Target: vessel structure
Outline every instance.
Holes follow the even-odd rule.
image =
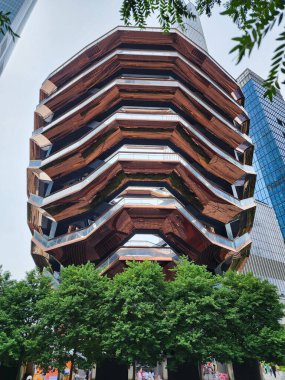
[[[250,232],[253,223],[255,208],[253,196],[256,176],[252,166],[253,146],[249,135],[249,118],[243,107],[244,97],[238,84],[211,56],[176,28],[165,34],[158,28],[139,29],[131,27],[117,27],[83,49],[47,77],[40,90],[40,101],[35,111],[34,131],[30,140],[30,163],[28,169],[28,223],[32,233],[31,252],[37,267],[51,266],[55,272],[62,266],[92,262],[105,274],[112,276],[124,268],[128,260],[157,260],[170,277],[173,266],[182,255],[216,273],[230,269],[241,270],[249,254],[251,243]]]

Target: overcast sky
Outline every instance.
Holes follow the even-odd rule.
[[[38,101],[38,95],[41,84],[48,75],[52,71],[83,47],[117,25],[121,25],[119,9],[122,0],[38,0],[33,12],[25,27],[10,59],[0,79],[0,171],[1,175],[0,190],[0,210],[1,214],[0,229],[0,263],[16,278],[22,278],[26,271],[33,268],[33,262],[30,255],[30,232],[26,223],[26,170],[29,158],[29,138],[33,129],[33,113]],[[202,22],[209,52],[232,76],[237,77],[247,66],[262,77],[266,77],[270,64],[276,33],[271,34],[266,40],[261,49],[253,53],[250,59],[237,66],[235,64],[234,57],[228,53],[232,46],[231,38],[238,35],[238,31],[231,21],[215,12],[212,18],[202,17]]]

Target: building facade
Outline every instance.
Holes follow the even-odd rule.
[[[19,36],[27,20],[31,13],[36,2],[36,0],[1,0],[0,10],[5,13],[10,12],[9,17],[11,21],[11,28]],[[7,63],[10,56],[15,45],[16,39],[14,42],[11,35],[7,31],[5,35],[0,34],[0,76],[4,68]]]
[[[272,206],[276,214],[283,237],[285,240],[285,102],[279,92],[274,97],[272,103],[263,96],[265,89],[262,87],[263,79],[247,68],[239,77],[238,81],[241,86],[245,96],[245,107],[249,114],[251,121],[250,135],[255,145],[254,161],[253,163],[257,173],[257,181],[255,191],[255,198],[260,201]]]
[[[249,135],[249,119],[243,107],[244,98],[239,85],[205,51],[175,28],[166,34],[155,28],[140,30],[136,28],[117,27],[79,52],[50,75],[40,88],[40,102],[36,109],[34,130],[30,143],[30,164],[28,170],[28,223],[32,233],[32,255],[39,268],[50,264],[56,271],[60,265],[80,264],[90,260],[111,276],[124,268],[126,260],[157,260],[169,272],[181,254],[186,255],[197,264],[206,264],[209,270],[217,273],[228,268],[239,269],[248,255],[251,243],[250,232],[253,222],[255,207],[253,196],[256,175],[252,167],[253,146]]]
[[[184,30],[181,30],[181,26],[177,23],[174,27],[180,30],[193,42],[201,48],[207,52],[208,52],[206,41],[201,22],[199,15],[193,3],[189,2],[187,5],[188,9],[195,17],[187,19],[183,19]]]
[[[277,287],[280,295],[285,298],[285,247],[283,237],[273,208],[266,204],[258,201],[256,201],[256,213],[253,228],[251,233],[252,245],[250,256],[243,270],[244,273],[251,272],[257,277],[267,280]]]

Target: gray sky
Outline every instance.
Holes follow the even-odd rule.
[[[52,71],[83,47],[117,25],[121,25],[119,9],[122,0],[39,0],[26,26],[0,79],[0,171],[1,175],[0,196],[0,211],[1,215],[0,228],[1,243],[0,252],[0,263],[16,278],[22,278],[26,271],[33,268],[33,262],[30,256],[30,232],[26,223],[26,170],[29,158],[29,138],[33,129],[33,113],[38,101],[38,95],[41,84],[48,75]],[[238,35],[238,31],[231,21],[215,12],[212,18],[202,17],[202,22],[209,52],[232,76],[237,77],[247,66],[262,77],[266,77],[270,64],[270,58],[272,54],[276,32],[267,37],[260,50],[253,53],[250,59],[237,66],[232,55],[227,55],[233,45],[231,38]]]

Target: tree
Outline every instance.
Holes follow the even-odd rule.
[[[285,330],[280,324],[284,311],[275,287],[266,281],[259,280],[251,274],[226,273],[223,277],[214,275],[208,272],[205,267],[196,265],[182,257],[174,271],[174,279],[170,282],[166,282],[160,265],[149,261],[128,263],[127,269],[112,279],[101,276],[91,263],[80,266],[70,266],[61,270],[61,282],[56,290],[51,287],[49,278],[36,271],[29,272],[25,279],[20,281],[11,280],[9,272],[0,271],[0,362],[8,366],[19,366],[29,360],[44,366],[53,365],[62,369],[68,360],[72,362],[70,378],[71,380],[74,365],[89,366],[106,358],[116,359],[128,365],[139,361],[144,364],[154,365],[165,356],[172,356],[172,362],[176,365],[190,361],[202,361],[214,357],[220,361],[231,361],[262,360],[282,363],[285,356]]]
[[[165,303],[167,298],[166,289],[166,284],[162,270],[159,264],[145,261],[141,263],[135,262],[129,262],[128,267],[125,271],[115,276],[111,282],[109,290],[106,296],[105,309],[105,315],[104,319],[106,324],[103,335],[103,346],[109,356],[129,365],[133,364],[134,378],[135,380],[135,362],[138,360],[144,364],[154,365],[163,358],[163,349],[165,340],[168,334],[163,322],[165,310]]]
[[[235,272],[226,273],[224,277],[213,275],[207,271],[205,267],[198,266],[183,259],[177,264],[174,281],[168,284],[170,288],[165,316],[167,328],[171,331],[166,343],[166,351],[170,354],[175,365],[189,361],[195,362],[207,360],[212,357],[222,362],[229,361],[264,360],[270,362],[283,362],[285,353],[285,335],[284,328],[280,325],[280,321],[284,314],[282,305],[275,287],[269,283],[256,278],[251,274],[239,274]]]
[[[168,32],[172,24],[179,23],[183,28],[183,23],[185,22],[185,18],[196,17],[188,10],[187,6],[183,0],[137,0],[123,0],[120,12],[121,12],[122,19],[126,25],[131,25],[132,18],[134,20],[135,24],[141,28],[145,28],[147,18],[153,13],[157,13],[157,17],[163,30]]]
[[[284,360],[285,352],[285,339],[284,328],[280,325],[280,321],[284,315],[283,305],[280,300],[275,286],[271,285],[268,281],[255,278],[252,274],[239,274],[235,272],[230,272],[225,274],[221,284],[227,295],[229,310],[233,310],[236,318],[231,321],[227,328],[234,332],[231,338],[234,345],[238,353],[233,359],[241,361],[249,359],[260,360],[264,360],[268,362],[279,362]]]
[[[35,358],[31,349],[31,343],[34,338],[33,326],[37,321],[39,316],[34,309],[37,302],[46,296],[50,289],[48,285],[49,281],[46,277],[42,277],[38,271],[35,270],[28,273],[25,279],[20,281],[11,280],[9,272],[1,272],[0,275],[0,362],[7,366],[19,366],[26,362],[34,360]]]
[[[4,271],[2,265],[0,265],[0,297],[8,286],[12,283],[11,276],[10,272],[6,271]]]
[[[37,311],[42,316],[35,328],[37,337],[34,341],[34,350],[37,354],[37,363],[45,367],[51,364],[59,368],[64,368],[66,363],[70,360],[71,364],[70,379],[75,365],[82,365],[88,367],[95,361],[100,360],[102,353],[101,344],[102,322],[101,313],[103,296],[108,286],[108,278],[100,276],[99,272],[95,268],[93,264],[89,263],[79,266],[72,265],[61,270],[61,282],[58,288],[51,292],[37,304]]]
[[[221,286],[222,278],[219,276],[215,276],[208,272],[205,267],[196,265],[183,258],[178,263],[174,271],[175,275],[174,280],[169,285],[169,294],[165,319],[167,326],[171,333],[165,347],[172,358],[171,363],[175,366],[187,362],[195,362],[207,360],[212,357],[222,361],[230,360],[236,353],[236,349],[231,342],[231,332],[228,327],[230,322],[236,318],[234,310],[228,308],[228,298],[225,294],[224,290]]]

